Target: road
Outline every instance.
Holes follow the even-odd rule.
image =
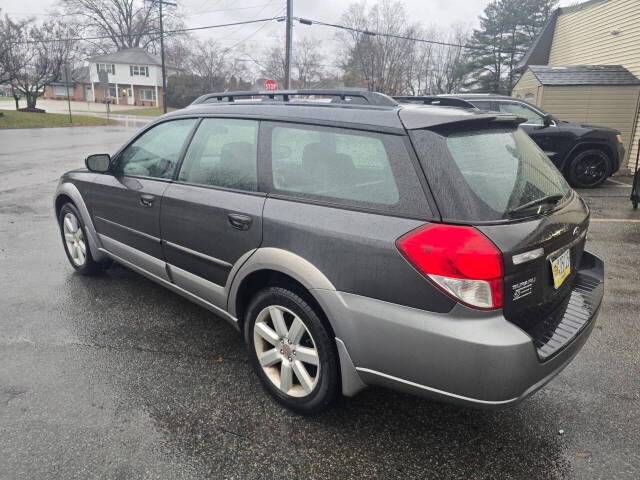
[[[288,412],[269,399],[251,371],[240,335],[221,319],[118,265],[98,277],[86,278],[74,274],[65,257],[52,210],[52,196],[60,173],[81,166],[87,153],[112,152],[134,132],[124,127],[80,127],[0,131],[0,451],[0,479],[92,479],[317,478],[631,478],[640,478],[640,221],[640,212],[630,210],[628,179],[620,178],[595,191],[584,192],[594,216],[586,247],[605,259],[607,286],[600,319],[587,344],[571,365],[542,390],[511,410],[492,412],[463,409],[381,389],[368,389],[318,417],[304,418]]]

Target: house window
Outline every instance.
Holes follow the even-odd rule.
[[[143,76],[148,77],[149,75],[149,67],[147,66],[130,65],[130,76]]]
[[[139,92],[139,96],[141,101],[154,101],[156,100],[156,96],[155,89],[141,89]]]
[[[113,64],[103,64],[100,63],[96,64],[98,72],[102,71],[106,71],[110,74],[115,75],[115,65]]]
[[[53,87],[53,91],[54,95],[59,96],[67,96],[67,88],[66,86],[58,85],[54,85]],[[73,93],[73,87],[69,87],[69,94]]]
[[[105,98],[116,98],[117,96],[117,89],[114,87],[109,87],[106,92],[106,94]]]

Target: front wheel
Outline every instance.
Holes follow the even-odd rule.
[[[271,287],[260,291],[252,300],[245,316],[245,336],[248,346],[249,358],[253,368],[265,387],[276,400],[290,409],[302,414],[312,414],[326,409],[335,399],[338,389],[338,364],[335,344],[323,324],[319,314],[301,295],[285,288]]]
[[[76,207],[71,203],[67,203],[61,207],[58,219],[63,243],[67,257],[73,268],[80,273],[84,275],[90,275],[96,273],[100,268],[100,264],[94,261],[91,253],[87,235],[82,219]]]
[[[576,154],[571,160],[568,167],[568,178],[572,186],[579,188],[593,188],[598,186],[604,182],[610,174],[611,163],[608,156],[604,151],[597,149],[589,149]]]

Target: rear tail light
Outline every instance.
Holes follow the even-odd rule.
[[[502,254],[490,240],[473,227],[436,224],[426,224],[405,234],[396,241],[396,246],[409,262],[439,288],[458,301],[474,308],[485,309],[494,309],[501,308],[503,304],[503,265]]]

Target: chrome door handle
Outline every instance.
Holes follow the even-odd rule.
[[[241,230],[248,230],[250,227],[253,219],[249,216],[241,214],[232,213],[228,215],[228,220],[230,225],[234,228]]]
[[[140,202],[140,205],[144,207],[152,207],[155,199],[155,196],[147,194],[141,194],[139,198]]]

